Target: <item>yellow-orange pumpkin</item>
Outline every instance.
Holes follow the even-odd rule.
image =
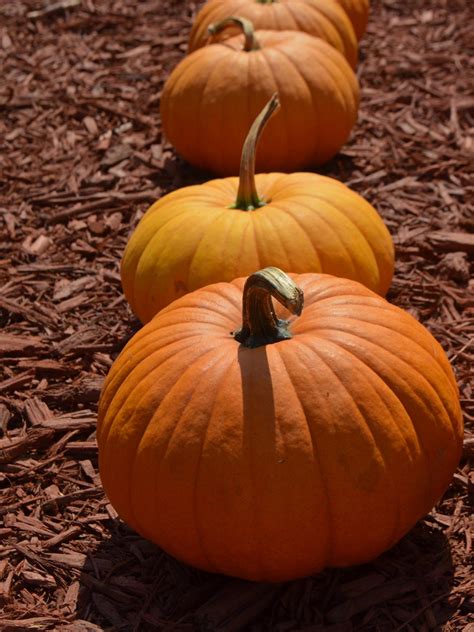
[[[161,115],[164,134],[183,158],[194,165],[221,175],[236,175],[239,169],[240,149],[252,122],[273,93],[278,90],[283,110],[271,122],[262,139],[257,164],[257,171],[291,171],[323,163],[332,158],[346,141],[357,118],[359,95],[357,78],[344,57],[328,43],[304,33],[292,31],[255,31],[246,19],[232,18],[217,25],[214,31],[237,23],[245,32],[245,38],[238,36],[198,49],[182,60],[167,79],[161,99]]]
[[[343,566],[367,562],[392,546],[429,510],[445,490],[456,467],[462,449],[462,422],[455,379],[443,350],[427,330],[409,315],[356,282],[318,274],[291,275],[299,291],[281,271],[271,268],[244,279],[212,285],[189,294],[170,305],[133,337],[112,366],[101,395],[97,435],[100,472],[106,493],[122,518],[132,527],[177,558],[202,569],[254,580],[280,581],[307,575],[328,566]],[[273,312],[271,293],[293,313],[300,314],[305,295],[302,316],[283,321],[289,312]]]
[[[190,34],[189,45],[190,52],[205,45],[209,42],[210,36],[207,28],[212,24],[233,15],[249,19],[256,29],[277,30],[293,30],[305,32],[316,37],[321,37],[344,55],[352,67],[356,66],[358,49],[357,41],[352,24],[346,13],[336,0],[281,0],[277,1],[241,0],[208,0],[197,14]],[[233,29],[217,35],[218,40],[225,39],[239,30]]]
[[[337,0],[338,2],[347,14],[353,26],[357,39],[360,40],[364,34],[367,26],[369,13],[369,0]]]
[[[385,294],[392,279],[394,264],[393,245],[388,231],[374,208],[361,197],[337,180],[310,173],[275,173],[254,175],[256,143],[266,121],[279,103],[273,98],[252,126],[242,153],[241,178],[226,178],[180,189],[163,197],[148,210],[131,237],[124,254],[121,269],[122,283],[125,295],[133,310],[142,322],[147,322],[161,309],[184,293],[221,280],[228,281],[269,265],[284,267],[295,272],[320,271],[357,280],[380,294]]]

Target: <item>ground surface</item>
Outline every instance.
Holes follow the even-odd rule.
[[[0,390],[0,630],[257,630],[315,632],[422,630],[472,630],[473,594],[469,578],[472,543],[469,527],[469,493],[474,489],[467,458],[474,453],[472,384],[469,380],[474,307],[473,284],[469,285],[469,257],[473,249],[474,216],[468,187],[474,100],[469,94],[469,0],[387,0],[374,2],[369,29],[361,48],[362,101],[359,121],[349,144],[324,172],[345,181],[377,207],[394,237],[398,269],[388,299],[417,316],[442,343],[456,372],[467,426],[464,458],[444,499],[399,545],[372,564],[345,570],[331,570],[310,578],[278,586],[254,585],[201,573],[177,563],[123,526],[104,496],[98,478],[94,433],[96,405],[103,377],[129,336],[139,327],[121,295],[118,263],[128,236],[148,204],[170,189],[207,178],[178,161],[170,148],[162,144],[158,108],[163,80],[185,51],[195,3],[175,0],[85,0],[79,5],[40,16],[27,14],[45,6],[41,1],[0,4],[0,144],[0,204],[2,215],[0,250],[0,351],[2,358]]]

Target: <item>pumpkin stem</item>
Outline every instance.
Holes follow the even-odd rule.
[[[278,342],[292,337],[288,327],[288,321],[278,319],[275,313],[272,301],[272,296],[287,308],[292,314],[301,315],[304,301],[303,291],[297,286],[289,276],[276,267],[267,267],[253,274],[247,278],[244,288],[243,297],[242,328],[234,333],[234,339],[246,347],[253,348]]]
[[[245,35],[244,51],[249,52],[254,50],[258,50],[260,46],[256,38],[253,25],[251,21],[245,18],[232,16],[219,22],[212,24],[207,28],[210,35],[215,35],[229,26],[233,25],[239,27]]]
[[[251,211],[264,206],[265,202],[259,197],[256,189],[255,176],[255,162],[257,146],[261,135],[268,121],[276,110],[280,107],[278,95],[276,92],[255,120],[249,131],[243,146],[241,157],[239,180],[239,185],[236,202],[229,208]]]

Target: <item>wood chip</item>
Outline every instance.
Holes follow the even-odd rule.
[[[349,139],[336,157],[317,171],[346,183],[377,209],[395,240],[396,271],[387,300],[416,316],[440,341],[454,368],[466,425],[463,456],[448,491],[429,514],[393,548],[374,561],[357,567],[328,570],[281,586],[252,584],[198,571],[175,560],[123,524],[100,485],[96,424],[98,399],[109,367],[140,326],[123,297],[119,264],[130,235],[150,204],[179,187],[201,183],[214,176],[193,169],[177,156],[163,134],[159,111],[164,80],[185,54],[191,23],[204,0],[81,0],[30,0],[0,3],[0,140],[0,368],[0,630],[115,630],[270,630],[277,632],[350,632],[357,630],[415,632],[433,629],[468,632],[472,616],[472,521],[468,500],[474,489],[469,461],[474,455],[474,391],[472,381],[474,327],[472,137],[474,99],[470,72],[471,6],[467,1],[385,0],[371,3],[368,30],[361,43],[357,72],[361,88],[360,114]]]

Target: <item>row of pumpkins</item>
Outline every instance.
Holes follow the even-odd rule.
[[[280,581],[308,575],[329,566],[345,566],[369,561],[396,543],[437,501],[448,485],[462,452],[462,421],[455,376],[441,347],[416,319],[383,299],[393,276],[394,254],[391,238],[379,215],[369,203],[337,180],[293,169],[322,162],[334,154],[345,141],[356,118],[358,90],[354,73],[356,38],[348,17],[333,0],[209,0],[197,17],[191,33],[190,53],[172,72],[162,93],[162,128],[181,155],[194,164],[228,176],[175,191],[156,202],[143,217],[128,244],[121,264],[124,295],[145,326],[130,340],[111,368],[101,395],[98,426],[99,464],[104,488],[121,517],[137,531],[179,559],[205,570],[255,580]],[[357,10],[351,17],[358,37],[365,28],[368,4],[365,0],[339,0]],[[225,35],[229,27],[244,31],[222,43],[206,43],[207,33]],[[249,18],[258,26],[303,27],[311,33],[254,30]]]

